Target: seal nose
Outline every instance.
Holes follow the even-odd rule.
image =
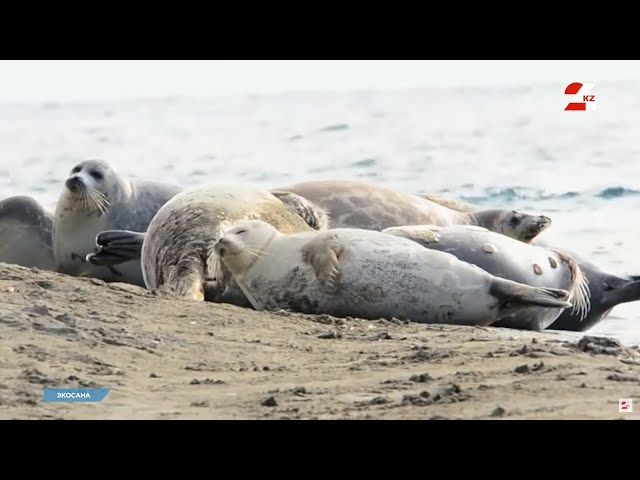
[[[542,225],[551,225],[552,222],[550,217],[544,216],[544,215],[539,217],[538,223]]]
[[[220,238],[216,243],[215,247],[214,247],[219,256],[222,257],[225,255],[226,251],[225,245],[227,242],[225,238]]]
[[[84,188],[84,184],[81,178],[77,177],[78,176],[74,176],[69,178],[68,178],[65,183],[66,188],[67,188],[72,192],[76,192],[83,188]]]

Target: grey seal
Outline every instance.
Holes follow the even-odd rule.
[[[227,184],[202,187],[182,192],[165,204],[156,214],[144,235],[138,233],[131,237],[133,246],[142,238],[141,263],[146,287],[150,290],[159,290],[198,301],[206,300],[248,306],[247,300],[234,283],[232,278],[221,264],[214,252],[214,245],[230,225],[238,221],[248,219],[261,219],[285,232],[313,231],[312,227],[288,205],[269,192],[249,184]],[[111,235],[120,235],[120,245],[127,243],[127,236],[125,232],[113,233]],[[318,229],[323,225],[313,222]]]
[[[640,300],[640,275],[619,276],[605,271],[582,255],[572,250],[555,247],[550,247],[575,259],[588,280],[591,300],[589,308],[585,316],[571,310],[566,310],[547,328],[552,330],[585,331],[590,329],[611,313],[612,309],[617,305]],[[548,246],[547,242],[542,239],[536,239],[535,244],[539,246]]]
[[[477,226],[465,226],[457,225],[448,227],[428,226],[415,226],[393,227],[382,232],[412,240],[427,248],[450,253],[461,260],[475,265],[493,275],[536,287],[550,287],[569,291],[568,301],[573,305],[571,310],[577,317],[584,318],[590,307],[590,296],[588,280],[575,260],[570,256],[552,249],[531,245]],[[529,306],[497,321],[493,326],[535,330],[543,330],[554,322],[565,310]]]
[[[44,270],[54,271],[54,262],[51,232],[53,224],[52,214],[33,198],[28,196],[19,195],[3,199],[0,203],[0,262],[19,265],[26,267],[34,267]]]
[[[108,281],[118,281],[144,286],[140,262],[136,260],[125,262],[115,267],[90,264],[85,257],[94,251],[96,234],[106,230],[123,230],[144,231],[153,217],[162,205],[183,189],[179,186],[153,181],[128,181],[104,160],[86,160],[73,167],[66,181],[55,210],[52,236],[55,268],[58,272],[76,276],[85,276],[98,278]]]
[[[425,248],[410,240],[372,230],[354,229],[331,229],[286,234],[261,220],[238,222],[215,244],[214,250],[256,310],[287,309],[303,313],[327,314],[339,317],[351,316],[368,319],[397,318],[423,323],[443,323],[465,325],[489,325],[528,305],[562,308],[569,307],[568,291],[560,289],[532,287],[494,276],[447,253]]]
[[[512,209],[480,209],[467,212],[455,210],[441,204],[418,195],[396,191],[380,185],[360,181],[340,180],[323,180],[299,183],[294,185],[280,187],[270,190],[275,194],[291,192],[307,199],[318,207],[324,209],[329,216],[329,228],[359,228],[378,231],[395,226],[428,224],[444,226],[455,225],[477,225],[529,243],[536,235],[552,224],[551,219],[543,215],[532,215]]]
[[[586,256],[564,247],[560,247],[551,243],[540,237],[537,237],[530,242],[534,245],[550,248],[569,256],[577,262],[583,274],[588,279],[590,294],[590,306],[587,312],[586,316],[571,309],[564,310],[555,322],[550,325],[547,329],[575,331],[586,331],[596,325],[610,313],[615,306],[640,300],[640,275],[617,275],[606,271],[589,260]],[[433,201],[442,203],[450,208],[465,212],[472,212],[479,209],[479,207],[459,200],[444,198],[436,195],[426,194],[421,194]]]

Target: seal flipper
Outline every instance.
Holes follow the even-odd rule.
[[[536,287],[496,277],[493,282],[490,289],[490,294],[499,299],[502,303],[509,304],[532,305],[555,308],[568,308],[572,306],[566,299],[569,297],[569,292],[563,289]]]
[[[337,278],[340,272],[339,258],[344,249],[339,243],[336,235],[330,236],[332,237],[315,239],[305,245],[301,248],[303,260],[311,265],[318,280],[322,286],[330,290],[335,290]]]
[[[421,244],[426,244],[438,242],[440,238],[438,234],[439,229],[437,226],[429,225],[411,225],[407,226],[402,226],[392,227],[382,230],[382,232],[409,239]]]
[[[604,292],[604,297],[603,301],[608,307],[612,308],[620,304],[627,303],[640,300],[640,276],[629,276],[628,279],[622,278],[615,276],[610,276],[605,279],[606,287],[607,287]]]
[[[315,230],[323,230],[328,228],[329,224],[329,217],[327,212],[307,199],[299,195],[290,192],[275,190],[269,192],[286,205],[291,211],[302,218],[309,226]]]
[[[145,237],[145,233],[122,230],[109,230],[98,233],[96,237],[96,243],[97,247],[94,253],[86,255],[85,259],[91,264],[97,266],[112,266],[132,260],[140,260],[143,242]]]
[[[164,291],[197,301],[205,301],[204,276],[204,266],[199,255],[193,253],[181,257],[176,265],[172,265],[166,269],[166,280],[160,288]]]

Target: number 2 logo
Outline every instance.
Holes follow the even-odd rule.
[[[575,82],[568,85],[565,89],[565,95],[573,95],[572,102],[568,103],[564,110],[567,111],[596,111],[595,95],[590,94],[595,85],[593,84],[584,84],[577,82]]]

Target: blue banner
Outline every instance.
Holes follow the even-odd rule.
[[[110,390],[109,388],[44,388],[44,402],[101,402],[106,396]]]

